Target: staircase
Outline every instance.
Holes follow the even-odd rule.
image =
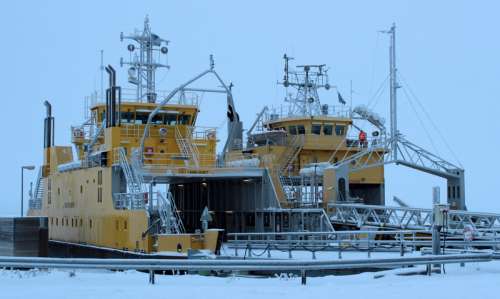
[[[132,169],[128,161],[127,156],[123,147],[117,148],[118,152],[119,162],[122,169],[124,173],[126,180],[128,189],[128,193],[136,194],[143,193],[143,187],[142,177],[136,169]]]
[[[199,169],[199,152],[196,146],[193,144],[191,131],[189,127],[187,127],[187,136],[184,137],[180,131],[178,125],[175,128],[175,135],[177,144],[182,154],[190,160],[185,160],[186,166],[189,166],[189,161],[192,161],[194,167]]]
[[[304,141],[304,136],[302,135],[295,135],[291,140],[287,148],[283,154],[280,158],[278,162],[279,172],[280,174],[286,171],[291,163],[297,158],[299,154],[303,147]]]
[[[284,194],[287,201],[295,201],[300,199],[301,192],[300,191],[300,180],[297,184],[296,179],[288,176],[279,175],[280,184],[281,184],[283,191]]]
[[[175,203],[172,196],[170,192],[168,192],[166,198],[159,192],[156,193],[157,197],[158,211],[160,217],[161,225],[163,232],[166,233],[182,234],[186,232],[182,222],[181,218],[177,210]]]
[[[36,181],[34,193],[30,194],[29,204],[29,208],[32,209],[36,209],[38,210],[42,208],[42,202],[45,189],[44,179],[42,176],[42,169],[40,166]]]

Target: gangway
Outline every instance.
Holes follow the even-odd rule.
[[[432,225],[432,209],[397,207],[357,204],[346,204],[330,203],[328,207],[330,219],[334,225],[349,225],[357,227],[366,226],[373,226],[382,228],[399,229],[416,229],[421,230],[430,229]],[[462,210],[448,210],[448,229],[462,229],[469,224],[475,229],[492,229],[496,228],[500,229],[500,214],[475,212],[471,212]]]

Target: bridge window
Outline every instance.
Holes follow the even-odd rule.
[[[318,135],[322,134],[321,133],[321,124],[312,124],[311,130],[311,134]]]
[[[134,113],[132,112],[122,112],[121,115],[121,123],[130,124],[134,122]]]
[[[336,125],[335,128],[335,132],[337,136],[341,136],[345,135],[345,126],[343,125]]]
[[[166,124],[172,126],[177,124],[177,116],[174,114],[166,114],[164,120],[164,124]]]
[[[136,124],[146,124],[149,116],[149,113],[136,113],[135,125]]]
[[[326,135],[332,135],[333,131],[333,127],[334,126],[330,125],[325,124],[323,127],[323,134]]]
[[[152,123],[155,124],[162,124],[163,122],[163,116],[162,114],[158,114],[154,116],[152,120]]]
[[[297,127],[297,131],[299,135],[304,135],[305,133],[305,129],[303,125],[298,125]]]
[[[179,124],[184,125],[189,125],[190,123],[190,115],[180,115],[179,118]]]
[[[297,127],[295,126],[289,126],[289,130],[288,130],[291,135],[297,135]]]

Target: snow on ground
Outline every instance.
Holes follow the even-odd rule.
[[[462,267],[458,265],[446,265],[446,274],[400,276],[395,274],[416,269],[402,269],[373,273],[365,273],[354,275],[308,278],[306,286],[301,285],[298,277],[251,278],[238,276],[222,277],[211,277],[195,275],[184,275],[170,276],[156,275],[156,285],[148,285],[148,274],[133,271],[121,272],[77,270],[73,276],[70,271],[55,270],[47,271],[0,271],[0,298],[74,298],[78,299],[87,298],[153,298],[157,299],[166,298],[215,298],[219,299],[230,298],[234,299],[255,298],[328,298],[382,298],[387,299],[396,298],[400,299],[435,298],[478,298],[482,299],[500,298],[500,262],[491,262],[487,263],[470,263]],[[381,274],[386,274],[380,278],[374,278]]]

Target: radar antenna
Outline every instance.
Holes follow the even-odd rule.
[[[279,83],[287,89],[285,101],[291,103],[289,114],[292,115],[320,115],[322,112],[322,108],[317,89],[324,88],[328,91],[331,87],[328,82],[328,70],[325,64],[317,65],[299,65],[295,67],[299,69],[290,71],[289,61],[295,59],[284,54],[283,58],[285,61],[283,82]],[[288,90],[289,86],[295,88],[295,93],[289,93]]]
[[[120,40],[123,41],[125,39],[135,42],[127,45],[127,49],[130,53],[130,58],[128,62],[121,58],[120,62],[120,66],[129,65],[128,74],[128,82],[136,86],[137,90],[137,100],[142,102],[146,98],[147,102],[152,103],[156,102],[155,78],[156,68],[171,68],[166,64],[159,63],[161,55],[166,55],[168,52],[168,47],[169,41],[162,38],[152,32],[149,22],[149,16],[145,17],[143,32],[136,29],[133,34],[128,35],[120,34]],[[158,54],[155,58],[155,52]],[[138,47],[136,50],[136,44]]]

